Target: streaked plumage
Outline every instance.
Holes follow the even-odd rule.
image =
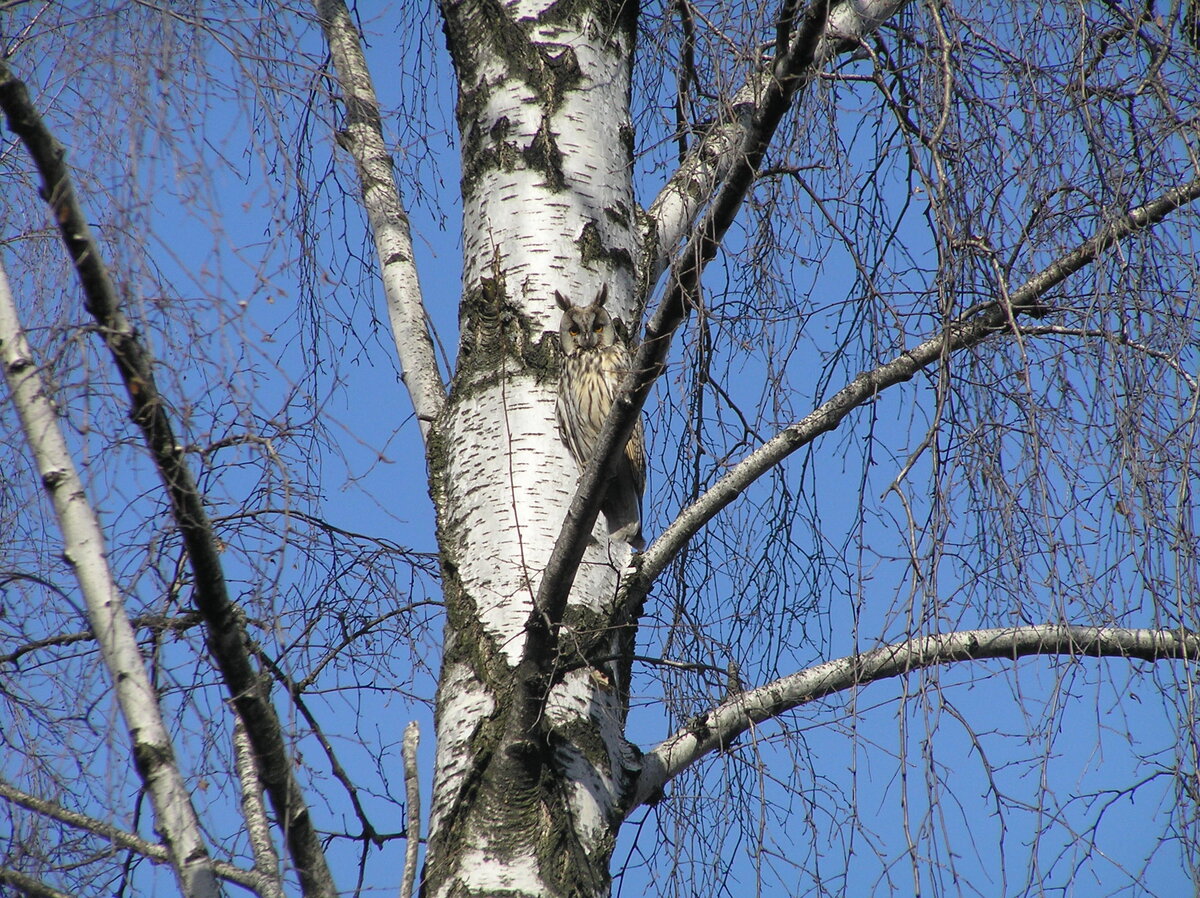
[[[603,307],[608,295],[605,286],[589,306],[575,306],[556,291],[556,301],[563,312],[560,335],[564,358],[556,410],[560,436],[580,468],[585,467],[613,404],[614,397],[631,364],[630,352],[616,336],[612,318]],[[644,433],[640,417],[627,444],[623,458],[609,487],[602,505],[609,532],[640,549],[643,543],[640,536],[641,502],[645,481]]]

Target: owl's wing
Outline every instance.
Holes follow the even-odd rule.
[[[640,414],[625,448],[625,457],[629,469],[628,474],[639,502],[644,492],[645,482],[645,449],[644,430],[642,418]],[[604,349],[606,365],[606,406],[603,413],[606,418],[618,386],[628,372],[632,359],[628,349],[619,343]]]
[[[644,430],[642,417],[639,413],[639,417],[631,434],[625,450],[625,456],[629,464],[631,476],[639,501],[644,492],[646,471]]]

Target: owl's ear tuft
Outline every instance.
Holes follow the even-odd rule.
[[[608,297],[608,287],[606,283],[601,288],[597,295],[596,299],[594,300],[593,305],[600,306],[604,305]]]
[[[555,293],[555,300],[560,309],[566,311],[573,307],[570,302],[560,292],[556,290]]]

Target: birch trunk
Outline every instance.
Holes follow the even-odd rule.
[[[570,635],[604,631],[629,549],[596,527],[566,612],[559,647],[529,637],[537,588],[580,473],[557,437],[554,413],[559,357],[554,290],[587,302],[602,283],[610,286],[610,309],[628,325],[633,305],[635,242],[629,102],[634,19],[629,5],[590,3],[563,10],[545,2],[511,5],[503,15],[482,2],[444,3],[448,39],[459,80],[458,123],[463,138],[464,276],[458,368],[447,410],[429,449],[443,558],[448,624],[437,710],[438,743],[425,880],[425,894],[607,895],[613,840],[636,761],[622,737],[621,670],[580,656],[611,657],[611,638],[584,647]]]

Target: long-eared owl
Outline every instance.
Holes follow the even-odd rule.
[[[582,471],[591,457],[597,438],[609,414],[615,395],[631,364],[631,354],[615,332],[612,316],[603,308],[608,296],[605,285],[590,305],[576,306],[556,291],[556,302],[563,311],[560,328],[560,337],[564,358],[556,409],[559,435]],[[640,416],[630,437],[614,477],[608,486],[601,508],[606,520],[609,533],[639,549],[644,545],[641,536],[641,501],[645,483],[644,431]]]

